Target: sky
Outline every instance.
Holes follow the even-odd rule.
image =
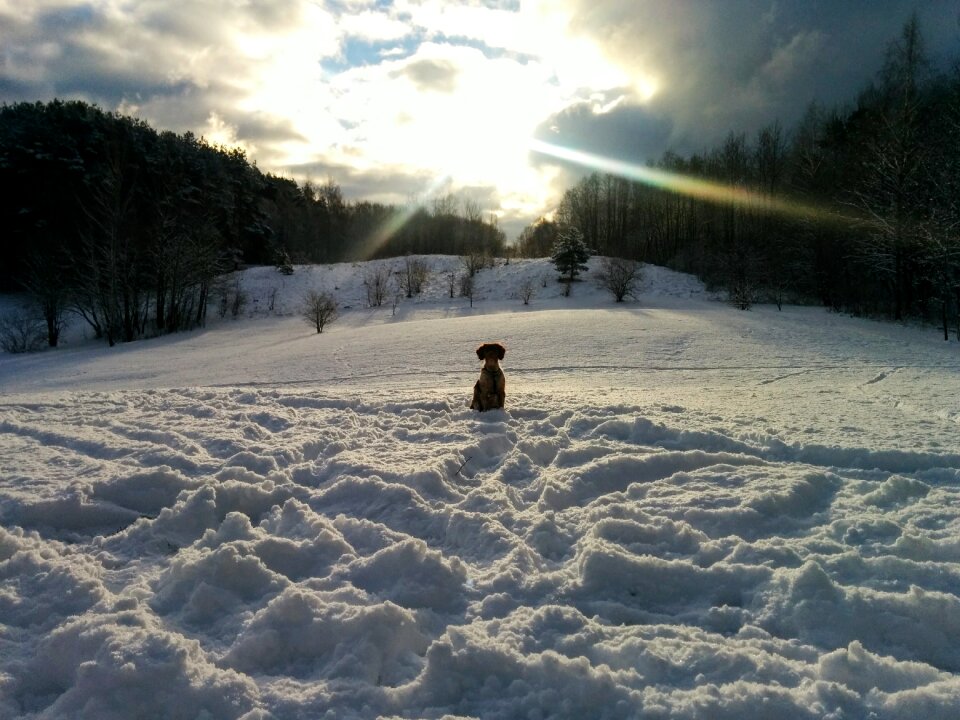
[[[647,162],[670,150],[684,154],[708,148],[731,131],[752,133],[777,120],[789,129],[812,100],[830,105],[851,101],[882,65],[884,53],[912,12],[917,11],[931,57],[939,63],[960,55],[960,6],[946,0],[724,0],[615,1],[611,0],[322,0],[185,0],[0,0],[0,103],[77,98],[141,118],[157,129],[194,132],[214,143],[243,147],[262,170],[294,178],[338,182],[347,197],[402,204],[452,192],[496,215],[510,239],[527,223],[550,211],[580,171],[530,148],[533,140],[633,162]]]

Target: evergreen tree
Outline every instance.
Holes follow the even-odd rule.
[[[573,282],[580,272],[588,270],[587,261],[591,254],[584,241],[582,233],[577,227],[565,226],[559,232],[552,256],[552,261],[563,279],[569,282]]]

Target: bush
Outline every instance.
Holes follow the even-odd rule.
[[[424,260],[407,257],[400,272],[400,287],[406,294],[406,298],[411,298],[415,295],[421,294],[423,286],[428,280],[430,273],[429,265]]]
[[[368,269],[364,278],[364,284],[366,287],[368,307],[380,307],[386,298],[389,286],[390,272],[386,266],[381,264]]]
[[[616,302],[622,302],[626,296],[635,297],[636,288],[641,279],[641,264],[633,260],[617,258],[605,258],[602,262],[599,278],[601,286],[610,291]]]
[[[23,308],[4,315],[0,320],[0,346],[8,353],[20,353],[37,351],[43,347],[47,338],[46,330],[43,322],[37,315]]]
[[[526,280],[520,287],[518,293],[520,298],[523,302],[524,305],[528,305],[535,294],[534,284],[530,280]]]
[[[734,282],[730,287],[728,293],[728,297],[731,304],[739,310],[749,310],[755,301],[755,291],[751,284],[744,282]]]
[[[474,277],[468,274],[465,274],[460,277],[460,296],[469,298],[471,307],[473,308],[475,291],[475,284]]]
[[[235,278],[232,282],[228,279],[223,277],[217,279],[214,286],[214,290],[218,296],[218,314],[221,319],[226,317],[228,312],[235,318],[239,317],[246,306],[249,298],[242,288],[240,277]]]
[[[282,274],[288,276],[294,274],[294,268],[290,257],[286,250],[282,250],[278,254],[276,265],[277,270]]]
[[[325,326],[335,320],[338,315],[337,303],[330,293],[311,290],[305,295],[302,306],[302,316],[304,320],[315,328],[318,334],[322,333]]]

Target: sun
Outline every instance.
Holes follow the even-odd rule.
[[[529,163],[529,143],[546,120],[574,104],[600,96],[597,107],[607,113],[630,101],[649,102],[660,89],[653,77],[638,77],[613,62],[596,42],[571,31],[571,18],[549,3],[533,4],[512,12],[445,7],[444,12],[430,15],[423,5],[410,22],[426,32],[425,39],[406,45],[397,26],[398,47],[384,45],[379,52],[366,49],[363,63],[345,63],[343,49],[350,28],[336,26],[328,12],[318,8],[305,15],[297,31],[284,38],[249,35],[238,39],[237,49],[257,62],[257,77],[251,78],[244,109],[260,116],[269,115],[291,128],[288,138],[269,147],[257,146],[274,167],[307,168],[315,175],[327,166],[336,181],[336,170],[376,181],[378,176],[415,178],[426,192],[431,185],[447,191],[487,189],[485,196],[501,204],[488,209],[500,214],[549,204],[557,170]],[[463,35],[478,34],[474,42],[450,39],[444,32]],[[218,138],[232,139],[229,127],[217,126]]]

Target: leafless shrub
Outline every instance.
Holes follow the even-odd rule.
[[[739,281],[731,284],[728,293],[731,304],[738,309],[743,310],[749,310],[755,301],[756,292],[754,287],[750,283],[743,281]]]
[[[230,307],[232,318],[238,318],[246,306],[249,298],[247,294],[243,290],[241,286],[241,282],[239,278],[237,278],[233,287],[232,301]]]
[[[535,290],[533,282],[529,280],[525,280],[521,285],[518,291],[518,294],[524,305],[528,305],[535,294]]]
[[[24,307],[6,314],[0,318],[0,346],[8,353],[20,353],[37,351],[43,346],[46,340],[46,333],[41,318]]]
[[[411,298],[415,295],[419,295],[430,274],[429,265],[422,259],[406,257],[400,272],[400,286],[407,298]]]
[[[328,293],[310,289],[304,297],[302,308],[302,316],[304,320],[315,328],[318,334],[322,333],[325,326],[335,320],[338,315],[336,300]]]
[[[381,264],[372,267],[367,271],[364,277],[364,285],[366,286],[367,298],[368,307],[378,307],[382,306],[387,297],[389,290],[390,272],[386,265]]]
[[[483,268],[490,266],[491,260],[484,252],[475,251],[461,257],[461,265],[468,276],[472,278]]]
[[[641,279],[641,264],[633,260],[618,258],[604,258],[601,264],[599,280],[602,287],[610,291],[616,302],[622,302],[626,296],[635,297],[636,288]]]
[[[474,277],[468,274],[463,274],[460,279],[460,291],[461,297],[465,297],[469,298],[471,307],[473,307],[473,303],[475,291],[475,286]]]
[[[218,299],[218,315],[222,320],[229,313],[235,318],[239,317],[246,306],[249,298],[242,288],[241,281],[238,276],[232,282],[226,278],[219,278],[213,286]]]

